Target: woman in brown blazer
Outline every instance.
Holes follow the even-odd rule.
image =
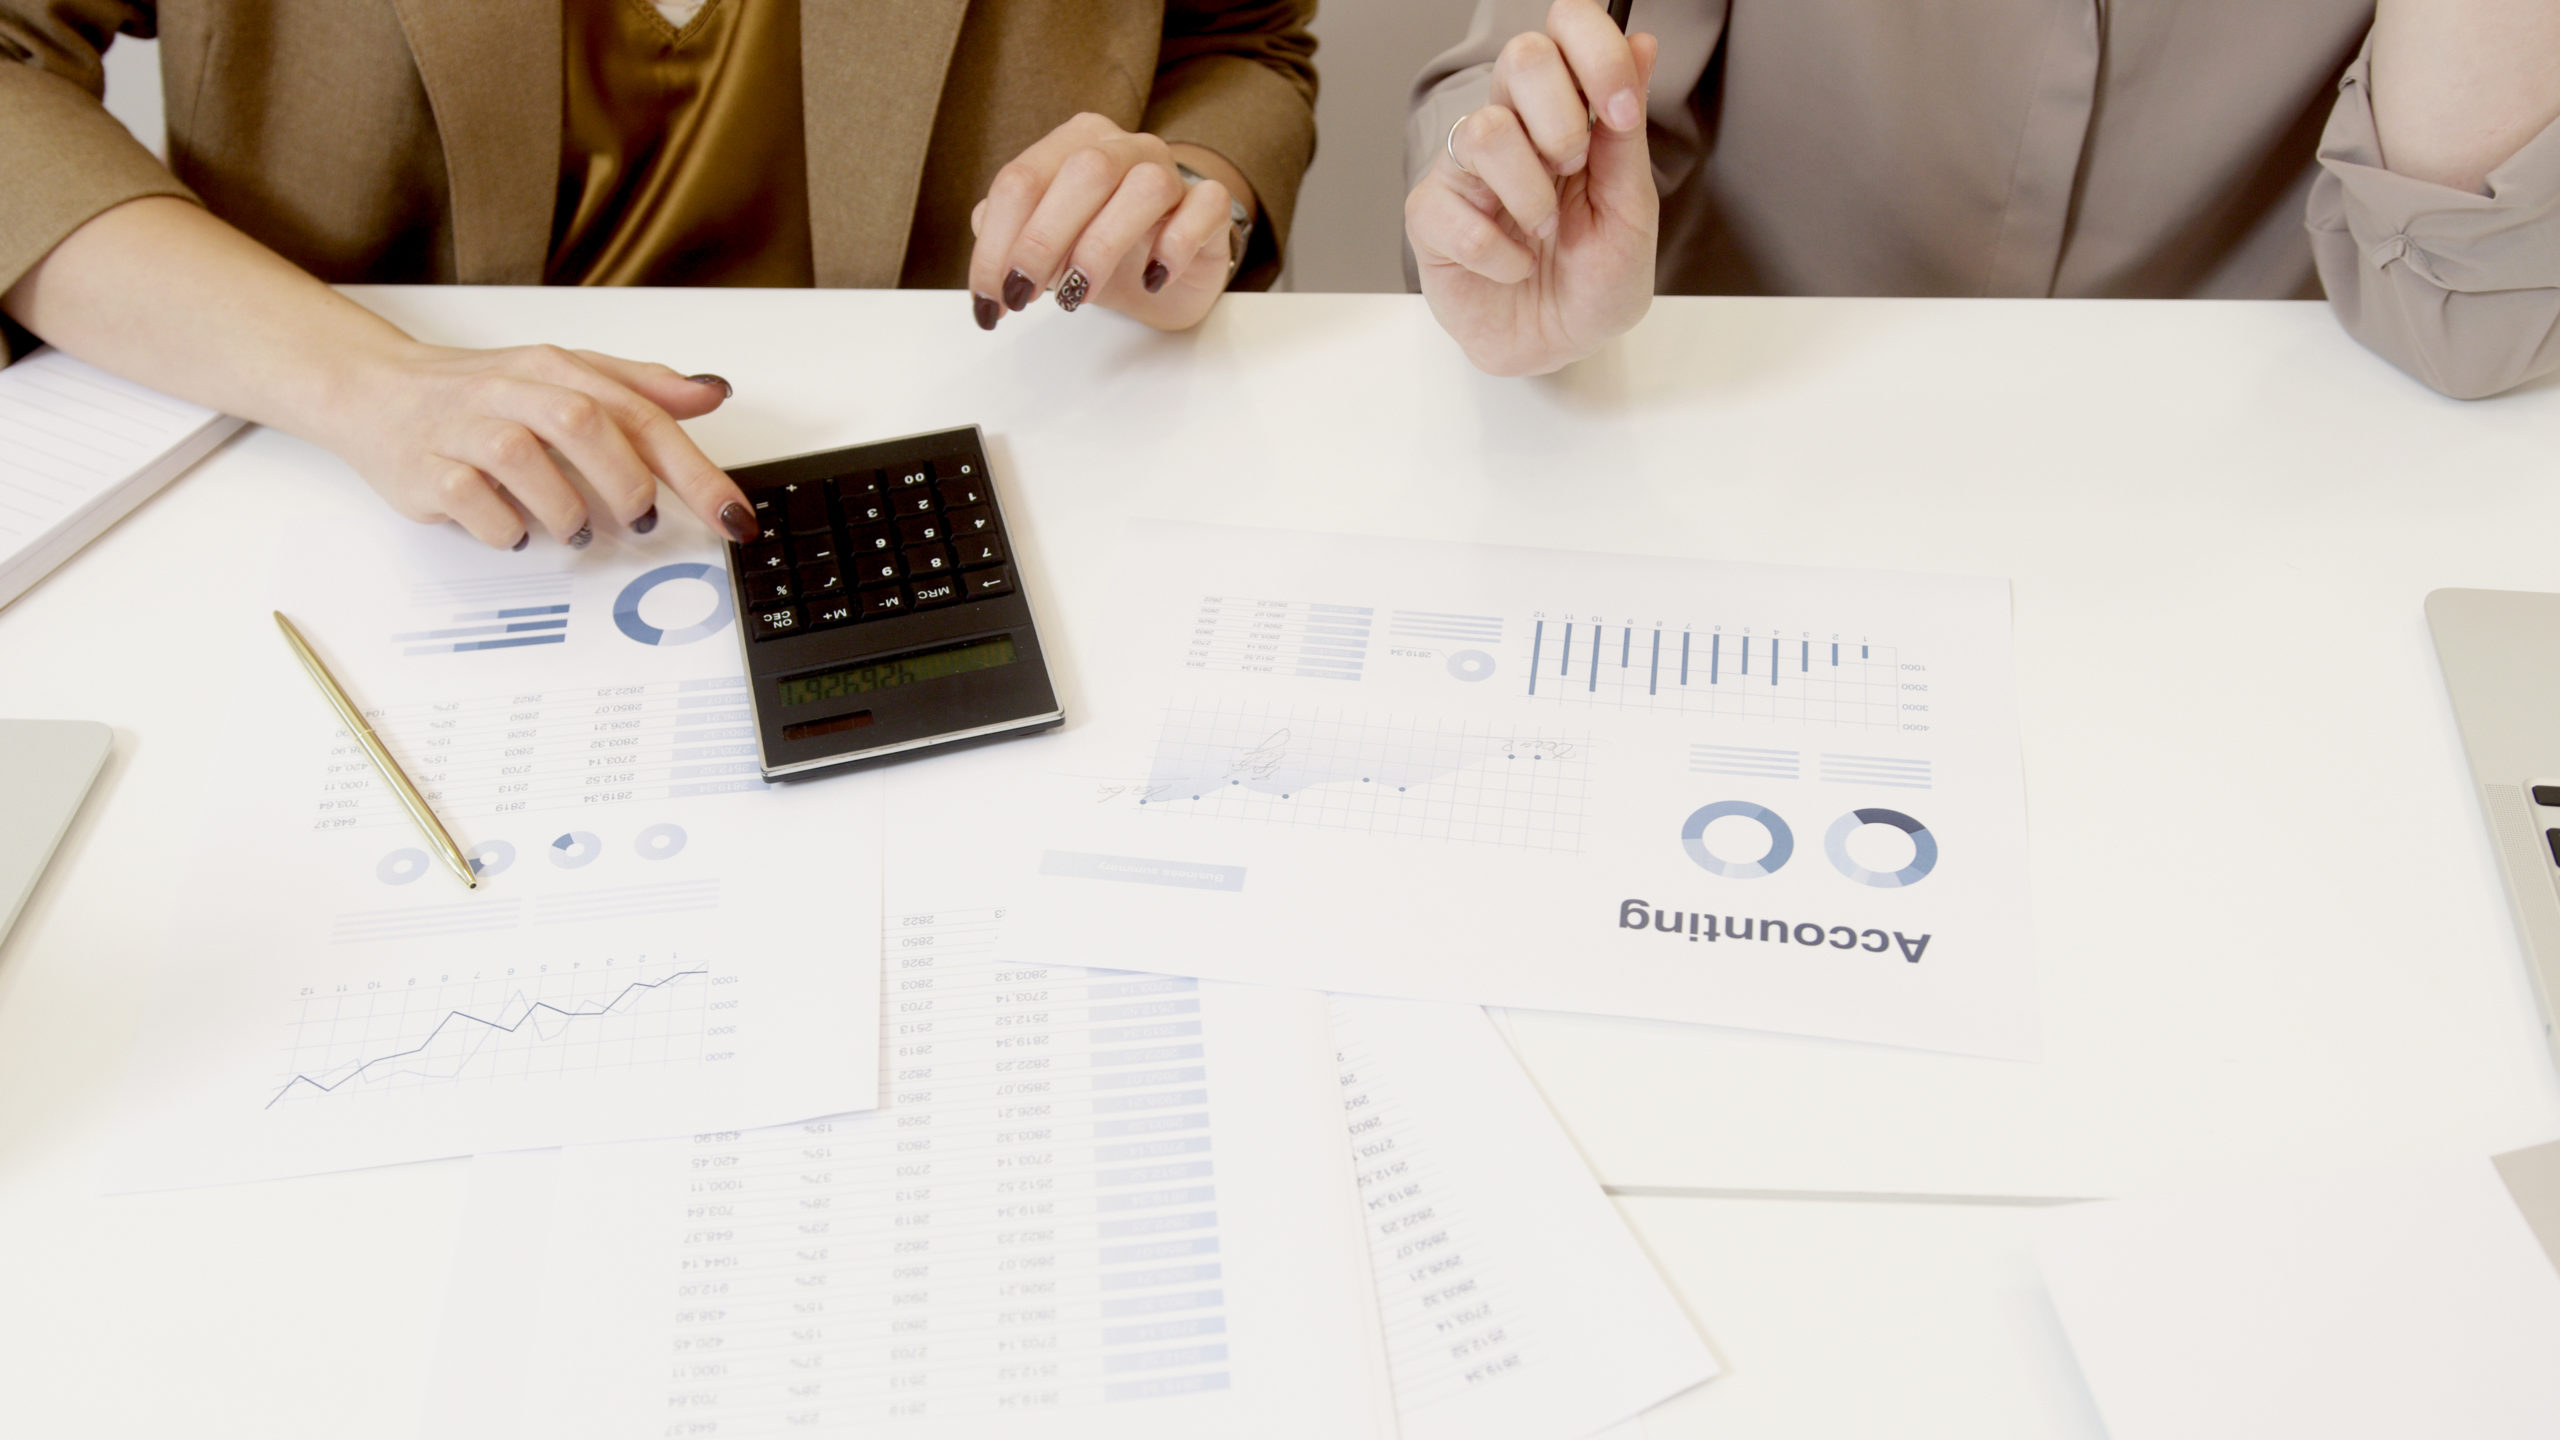
[[[132,379],[307,438],[343,456],[405,516],[454,521],[491,545],[523,548],[530,515],[563,544],[586,544],[598,509],[636,531],[654,528],[660,480],[708,522],[741,539],[753,533],[744,497],[675,424],[721,404],[728,382],[628,359],[542,347],[480,352],[423,345],[322,282],[967,286],[980,328],[1051,290],[1065,310],[1094,302],[1168,330],[1196,325],[1230,284],[1264,286],[1277,271],[1296,189],[1314,147],[1310,0],[167,0],[0,0],[0,314],[37,336]],[[118,32],[160,37],[170,160],[163,167],[103,110],[102,52]],[[548,452],[569,458],[588,490],[567,480]]]

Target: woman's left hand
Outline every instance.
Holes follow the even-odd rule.
[[[1151,134],[1125,132],[1105,117],[1088,113],[1070,119],[1000,170],[971,218],[976,238],[970,269],[973,310],[980,328],[993,329],[1006,310],[1021,310],[1045,290],[1055,289],[1060,307],[1072,311],[1090,300],[1162,329],[1179,330],[1199,323],[1223,292],[1230,274],[1231,194],[1255,204],[1242,178],[1223,158],[1194,146],[1173,146]],[[1187,186],[1174,167],[1177,158],[1207,179]]]

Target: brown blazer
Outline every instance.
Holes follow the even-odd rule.
[[[562,145],[563,63],[559,0],[0,0],[0,290],[11,285],[80,224],[109,207],[150,193],[188,196],[329,281],[539,284],[546,260]],[[1238,284],[1269,283],[1314,144],[1311,0],[801,0],[802,70],[814,265],[821,286],[963,286],[971,240],[968,216],[999,167],[1080,110],[1220,153],[1252,183],[1263,215]],[[103,110],[101,54],[117,32],[160,37],[170,163],[160,164]]]

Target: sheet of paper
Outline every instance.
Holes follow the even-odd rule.
[[[277,636],[230,694],[229,767],[208,789],[198,872],[174,878],[169,903],[184,920],[146,1014],[127,1089],[134,1118],[115,1183],[143,1189],[347,1168],[500,1149],[688,1134],[868,1108],[877,1101],[880,815],[876,780],[858,775],[770,788],[758,778],[731,603],[717,556],[689,524],[643,539],[600,538],[586,551],[493,552],[453,530],[387,525],[282,546],[272,588],[478,867],[477,891],[448,871]]]
[[[2006,585],[1988,580],[1767,567],[1164,524],[1132,526],[1121,600],[1059,744],[915,771],[891,783],[946,799],[964,784],[1022,821],[977,839],[986,864],[1033,876],[1017,893],[1030,931],[1052,949],[1094,943],[1097,961],[1291,986],[1676,1019],[2019,1058],[2038,1051],[2024,863],[2024,820]],[[918,844],[898,875],[938,863]]]
[[[1029,1437],[1392,1436],[1393,1406],[1320,996],[1037,964],[996,951],[997,912],[902,914],[891,930],[882,1110],[776,1129],[480,1160],[425,1433],[459,1437],[826,1433]]]
[[[2074,1205],[2038,1217],[2037,1255],[2078,1359],[2114,1440],[2255,1440],[2276,1434],[2334,1440],[2437,1435],[2496,1440],[2551,1436],[2560,1425],[2560,1280],[2488,1158],[2458,1158],[2347,1173],[2312,1182]]]
[[[1336,996],[1331,1005],[1343,1102],[1382,1305],[1403,1440],[1578,1440],[1625,1421],[1718,1373],[1717,1366],[1679,1305],[1482,1011],[1477,1007]]]
[[[0,369],[0,605],[5,605],[234,431],[242,421],[128,382],[48,347]]]

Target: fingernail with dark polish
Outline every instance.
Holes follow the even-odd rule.
[[[971,297],[975,321],[982,330],[992,331],[997,325],[1004,310],[996,299],[973,293]]]
[[[1089,279],[1080,268],[1071,267],[1061,281],[1057,291],[1057,303],[1063,311],[1072,312],[1080,307],[1087,297],[1090,287]]]
[[[570,549],[585,549],[593,540],[593,530],[591,524],[582,524],[581,528],[568,539],[567,544]]]
[[[718,520],[723,530],[734,543],[743,545],[753,542],[759,535],[760,529],[750,508],[742,502],[733,501],[726,504],[718,513]]]
[[[530,533],[529,528],[524,534],[520,535],[519,539],[510,547],[511,551],[520,552],[528,547],[530,540]]]
[[[1019,270],[1009,270],[1003,285],[1002,298],[1007,308],[1017,312],[1022,311],[1039,292],[1039,286]]]
[[[659,522],[657,507],[653,506],[632,521],[629,527],[633,534],[645,535],[653,532]]]
[[[1142,285],[1148,293],[1159,293],[1168,280],[1170,272],[1167,266],[1160,260],[1150,258],[1142,274]]]
[[[724,399],[731,398],[734,394],[734,389],[730,382],[718,375],[706,373],[685,377],[691,382],[701,385],[718,387],[721,391]]]

